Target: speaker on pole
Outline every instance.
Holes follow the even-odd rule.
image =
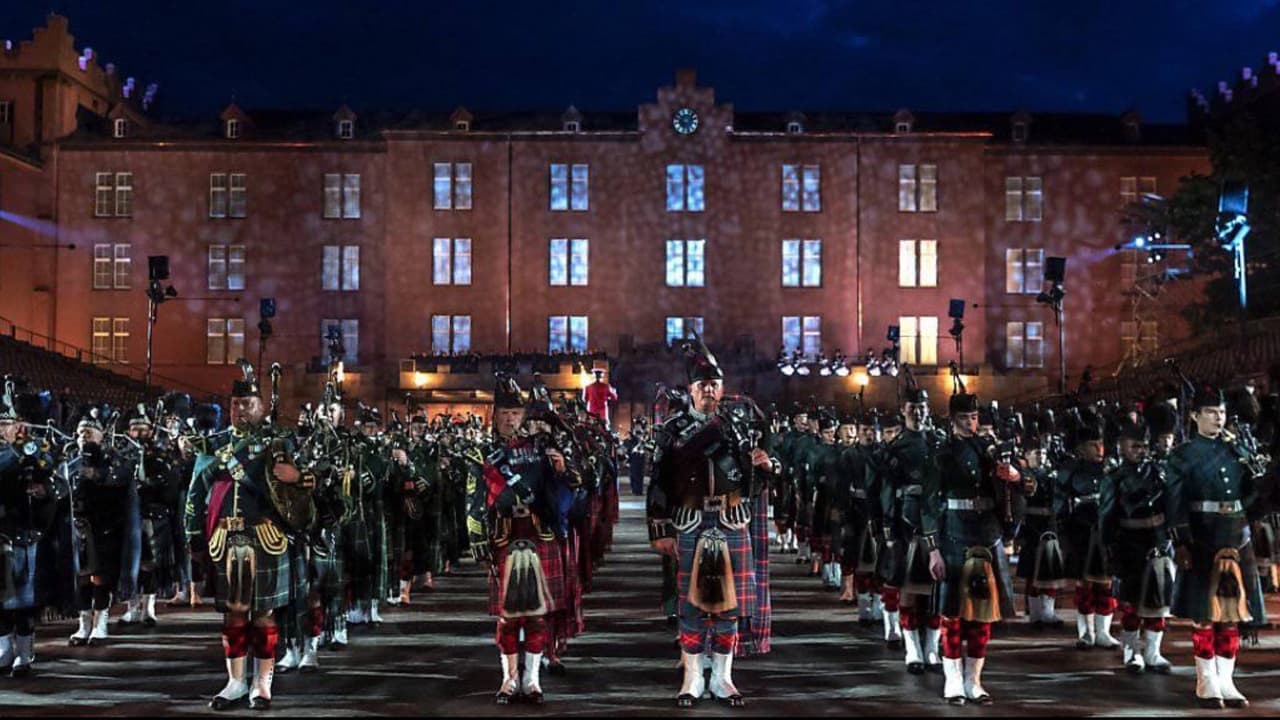
[[[165,255],[148,256],[148,264],[149,280],[155,281],[158,280],[162,281],[169,279],[170,275],[169,268],[169,257]]]
[[[1060,284],[1064,282],[1065,276],[1065,268],[1066,258],[1062,257],[1047,257],[1044,271],[1044,280],[1048,282]]]
[[[951,299],[950,301],[948,317],[955,319],[963,319],[965,314],[965,307],[966,303],[964,299]]]

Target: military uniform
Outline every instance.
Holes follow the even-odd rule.
[[[927,668],[940,668],[942,663],[939,645],[941,626],[939,588],[929,572],[929,551],[936,543],[936,539],[926,539],[924,530],[925,486],[936,472],[935,456],[942,441],[941,434],[930,429],[905,429],[884,447],[881,460],[873,466],[879,491],[880,524],[885,542],[879,559],[878,574],[884,585],[882,596],[886,613],[899,613],[907,670],[914,674],[924,673]],[[928,398],[926,391],[913,387],[908,390],[906,402],[927,406]]]
[[[1124,654],[1124,663],[1131,671],[1140,672],[1145,669],[1168,674],[1172,666],[1161,654],[1160,650],[1173,595],[1175,574],[1166,513],[1165,480],[1162,464],[1149,458],[1134,462],[1126,459],[1107,473],[1102,489],[1099,513],[1100,535],[1116,578],[1116,596],[1121,604]],[[1141,442],[1146,442],[1146,426],[1139,424],[1126,427],[1123,436]]]
[[[1197,675],[1197,696],[1205,705],[1243,707],[1248,702],[1235,685],[1233,676],[1239,643],[1239,624],[1266,622],[1250,537],[1249,516],[1255,496],[1255,479],[1246,464],[1251,459],[1240,445],[1220,436],[1212,438],[1197,433],[1192,439],[1173,450],[1167,465],[1166,511],[1174,542],[1190,559],[1190,567],[1179,573],[1173,613],[1196,624],[1193,635]],[[1225,405],[1220,392],[1208,387],[1198,392],[1194,407],[1197,411]]]
[[[1077,647],[1081,649],[1094,648],[1113,649],[1119,645],[1112,636],[1110,628],[1115,608],[1107,557],[1098,529],[1098,508],[1106,470],[1103,462],[1074,458],[1054,471],[1054,508],[1063,540],[1067,575],[1077,581],[1076,597],[1078,638]],[[1102,440],[1099,429],[1095,440]]]
[[[1025,581],[1028,620],[1034,625],[1063,626],[1063,621],[1055,613],[1057,593],[1068,585],[1065,563],[1058,535],[1059,525],[1054,506],[1055,484],[1052,470],[1048,465],[1048,448],[1040,431],[1041,427],[1036,421],[1031,421],[1024,434],[1022,445],[1024,457],[1019,469],[1034,487],[1033,491],[1024,495],[1021,501],[1017,577]]]
[[[0,434],[0,570],[4,579],[0,584],[0,670],[18,679],[29,675],[33,667],[35,622],[41,606],[37,583],[45,561],[40,554],[41,542],[50,529],[57,500],[52,474],[55,463],[52,450],[46,441],[30,435],[19,423],[43,424],[47,419],[46,396],[24,388],[20,391],[17,380],[6,377],[3,395],[0,399],[0,426],[13,433],[13,443]]]
[[[289,604],[291,591],[291,568],[288,537],[282,519],[273,504],[275,465],[291,466],[293,455],[292,441],[276,436],[269,425],[246,423],[232,429],[229,443],[197,461],[184,518],[188,537],[204,537],[213,566],[217,608],[225,614],[222,635],[229,682],[209,703],[216,710],[228,709],[249,695],[251,708],[270,708],[272,679],[279,635],[273,612]],[[234,382],[232,399],[261,398],[258,382],[246,360],[240,362],[246,378]],[[247,656],[251,651],[257,664],[251,690],[246,679]]]
[[[944,698],[953,703],[991,703],[990,697],[980,682],[993,623],[1014,615],[1010,575],[1002,538],[1005,521],[1002,511],[1015,487],[1011,481],[1016,475],[1000,477],[989,438],[953,435],[937,450],[935,470],[928,475],[924,488],[923,529],[926,540],[935,545],[946,567],[941,587],[943,631]],[[961,393],[951,397],[951,415],[977,412],[977,397]]]
[[[496,638],[501,654],[503,677],[496,699],[499,704],[509,704],[519,695],[538,705],[544,700],[539,675],[548,640],[547,616],[565,606],[564,560],[557,530],[563,531],[557,500],[562,490],[576,487],[581,481],[570,465],[556,469],[546,453],[555,446],[548,444],[545,434],[534,437],[517,436],[503,440],[486,458],[481,473],[470,476],[468,529],[477,559],[490,562],[489,613],[498,618]],[[495,409],[519,407],[523,404],[520,388],[511,378],[502,377],[495,393]],[[550,410],[532,401],[526,409],[526,422],[542,418],[534,415]],[[522,631],[524,644],[523,677],[520,672],[520,644]]]
[[[678,563],[679,624],[684,680],[676,701],[680,707],[691,707],[699,701],[705,689],[700,656],[709,650],[712,660],[711,695],[737,708],[745,704],[732,679],[732,662],[740,640],[740,626],[755,636],[768,630],[760,626],[758,584],[767,580],[760,577],[754,551],[758,543],[751,528],[765,519],[752,511],[766,489],[765,472],[753,467],[739,420],[723,409],[710,417],[691,409],[670,416],[655,432],[655,447],[647,506],[650,541],[674,540]],[[723,380],[723,371],[699,339],[686,344],[686,374],[690,384]],[[781,469],[775,460],[771,472]]]

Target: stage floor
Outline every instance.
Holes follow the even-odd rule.
[[[769,656],[737,661],[734,677],[748,699],[748,708],[734,711],[705,701],[692,715],[1165,715],[1213,714],[1196,709],[1189,631],[1183,622],[1171,626],[1165,653],[1177,666],[1173,676],[1130,676],[1120,667],[1119,652],[1077,652],[1073,646],[1074,612],[1061,610],[1069,629],[1037,633],[1016,620],[1005,624],[992,643],[984,682],[997,703],[988,709],[950,707],[941,701],[941,675],[911,676],[904,671],[900,652],[885,649],[877,628],[859,628],[850,609],[786,556],[774,555],[774,650]],[[456,576],[438,579],[436,591],[416,595],[410,608],[386,608],[379,629],[353,628],[350,647],[342,652],[322,652],[319,674],[276,676],[273,713],[292,716],[437,715],[492,715],[498,710],[491,701],[500,679],[499,654],[493,641],[493,621],[485,615],[485,578],[468,562]],[[217,616],[211,609],[170,611],[166,607],[157,628],[121,630],[113,626],[111,644],[104,649],[68,648],[66,638],[75,627],[65,622],[38,629],[36,676],[23,681],[0,677],[0,716],[41,715],[143,716],[213,714],[205,703],[225,682]],[[659,610],[660,560],[648,550],[641,503],[627,497],[614,551],[597,577],[595,590],[587,599],[588,632],[571,644],[566,677],[542,676],[548,703],[541,708],[512,706],[513,715],[678,715],[674,700],[678,684],[673,634]],[[1228,714],[1273,715],[1280,713],[1280,639],[1264,632],[1260,646],[1243,648],[1237,678],[1252,707]]]

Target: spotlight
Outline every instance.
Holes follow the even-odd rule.
[[[1134,246],[1138,248],[1143,248],[1146,244],[1146,238],[1140,235],[1135,238],[1134,242]],[[1158,238],[1158,233],[1156,237]]]

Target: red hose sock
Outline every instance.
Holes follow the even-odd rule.
[[[1238,652],[1240,644],[1240,636],[1238,627],[1233,624],[1219,624],[1214,626],[1214,651],[1217,656],[1229,659],[1234,659]]]
[[[1093,584],[1091,590],[1091,600],[1094,612],[1101,615],[1110,615],[1114,613],[1116,609],[1117,603],[1112,594],[1112,590],[1110,585]]]
[[[254,624],[252,637],[254,657],[258,659],[275,659],[279,638],[279,630],[274,624],[268,625],[258,625]]]
[[[1215,632],[1213,627],[1195,627],[1192,633],[1193,649],[1195,657],[1201,659],[1213,659],[1215,656]]]
[[[942,624],[941,649],[944,657],[948,659],[961,659],[963,655],[964,634],[961,620],[957,618],[944,618]]]
[[[896,588],[889,588],[887,587],[882,590],[882,604],[886,612],[898,612],[900,609],[900,591]]]
[[[1080,615],[1089,615],[1094,614],[1095,610],[1092,600],[1092,594],[1086,585],[1080,585],[1076,588],[1074,597],[1077,610]]]
[[[1127,603],[1120,607],[1121,615],[1121,625],[1123,630],[1127,632],[1135,632],[1141,627],[1141,618],[1138,616],[1136,608]]]
[[[306,618],[304,631],[310,637],[318,637],[323,633],[325,618],[325,611],[323,606],[317,606],[309,609]]]
[[[248,654],[249,636],[249,627],[247,623],[239,623],[237,624],[224,624],[222,631],[222,638],[225,657],[229,659],[243,658]]]
[[[970,622],[963,625],[963,629],[968,657],[976,659],[985,658],[988,645],[992,636],[991,623]]]
[[[1142,621],[1142,625],[1143,629],[1149,632],[1165,632],[1168,624],[1164,618],[1144,618]]]

